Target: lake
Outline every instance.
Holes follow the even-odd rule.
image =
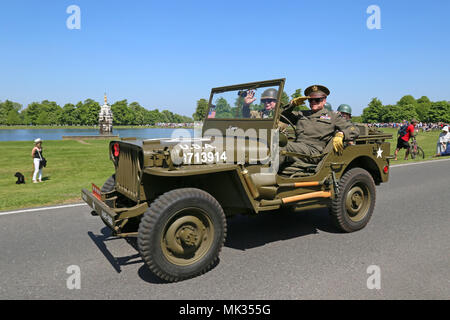
[[[41,138],[43,140],[62,140],[63,135],[64,136],[99,135],[99,129],[0,129],[0,141],[33,141],[37,138]],[[171,138],[174,128],[144,128],[142,129],[114,129],[112,134],[117,135],[121,138],[128,137],[135,137],[139,139]],[[190,133],[193,137],[194,133],[194,129],[183,129]]]

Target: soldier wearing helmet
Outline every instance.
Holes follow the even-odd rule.
[[[261,102],[264,106],[264,109],[261,111],[250,111],[250,105],[257,99],[253,96],[256,94],[254,90],[249,90],[244,98],[243,111],[243,115],[249,115],[253,118],[269,118],[273,117],[276,105],[277,104],[278,90],[273,88],[269,88],[264,91],[261,96]],[[243,116],[246,117],[248,116]]]
[[[340,115],[347,120],[351,120],[352,116],[352,111],[351,107],[347,104],[341,104],[338,108],[337,110]]]
[[[333,111],[332,108],[331,104],[328,102],[326,102],[324,106],[325,109],[331,112]]]

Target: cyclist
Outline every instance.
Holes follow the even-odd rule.
[[[395,151],[395,159],[393,160],[398,160],[397,155],[400,149],[404,148],[406,149],[405,156],[404,160],[408,160],[408,158],[410,151],[410,147],[409,142],[410,138],[414,137],[415,126],[416,126],[418,122],[416,119],[411,119],[411,124],[406,127],[406,133],[402,132],[402,128],[398,131],[400,132],[398,138],[397,143],[397,147]]]

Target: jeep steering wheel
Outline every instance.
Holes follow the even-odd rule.
[[[291,127],[293,128],[295,136],[295,140],[297,140],[298,136],[295,125],[285,116],[282,114],[279,115],[284,118]]]

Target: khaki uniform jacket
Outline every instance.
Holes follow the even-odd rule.
[[[351,122],[338,115],[325,109],[323,109],[315,113],[310,110],[304,111],[300,111],[296,114],[289,111],[283,112],[283,115],[287,117],[293,124],[296,124],[297,142],[302,142],[315,148],[320,151],[323,151],[330,140],[334,137],[336,132],[340,131],[344,133],[344,140],[347,141],[352,140],[358,137],[360,133],[359,129]],[[285,122],[282,116],[279,121]]]

